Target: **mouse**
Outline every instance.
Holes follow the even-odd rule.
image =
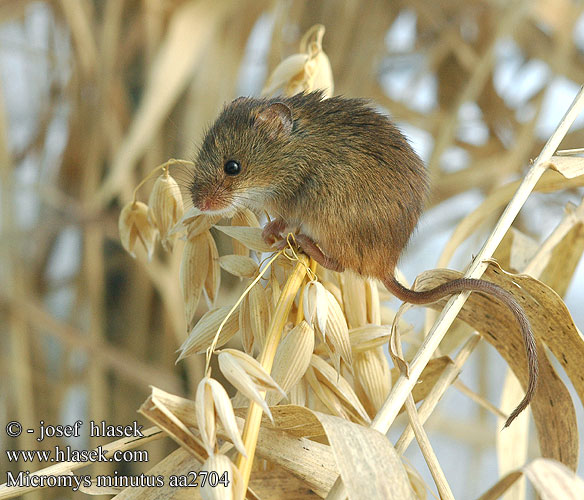
[[[205,134],[197,155],[188,188],[194,206],[204,213],[229,216],[244,208],[257,212],[266,211],[272,218],[263,229],[263,239],[277,250],[286,247],[288,234],[292,233],[298,246],[324,268],[339,272],[350,270],[362,276],[379,279],[397,299],[414,304],[429,304],[446,296],[469,290],[489,294],[510,308],[520,327],[528,363],[528,382],[525,396],[506,421],[505,428],[529,405],[536,391],[539,367],[535,340],[528,318],[520,305],[510,292],[486,280],[465,278],[455,279],[427,291],[414,291],[401,284],[394,276],[396,265],[422,214],[429,190],[429,177],[424,164],[405,137],[388,116],[377,110],[369,100],[339,96],[327,98],[319,90],[287,97],[265,98],[241,97],[227,104]]]

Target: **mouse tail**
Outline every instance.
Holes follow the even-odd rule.
[[[384,284],[389,291],[399,299],[405,302],[419,305],[432,303],[446,296],[465,291],[473,291],[482,292],[492,296],[508,306],[518,323],[524,344],[528,365],[528,383],[526,392],[524,397],[506,421],[505,427],[509,426],[512,422],[529,404],[533,398],[537,387],[539,368],[535,339],[528,319],[520,305],[511,293],[496,284],[483,280],[467,278],[454,279],[430,290],[422,291],[414,291],[401,284],[393,275],[383,280]]]

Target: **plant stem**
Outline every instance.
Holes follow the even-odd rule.
[[[265,345],[259,359],[260,364],[270,374],[283,328],[288,318],[294,299],[308,269],[308,258],[300,253],[296,266],[284,286],[268,331]],[[241,474],[242,482],[242,491],[247,491],[252,466],[261,422],[262,410],[260,406],[252,401],[249,407],[242,436],[247,456],[238,455],[237,466]],[[261,391],[262,397],[266,396],[265,391]]]

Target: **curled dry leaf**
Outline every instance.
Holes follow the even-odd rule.
[[[312,355],[314,348],[314,329],[305,321],[303,321],[291,330],[280,343],[275,356],[271,376],[282,389],[286,393],[300,382],[310,364]],[[266,398],[269,406],[274,406],[284,397],[276,393],[269,393]]]
[[[184,301],[185,317],[187,326],[187,330],[191,330],[194,324],[195,316],[205,281],[209,272],[209,260],[210,254],[208,238],[204,232],[188,240],[185,244],[182,257],[180,269],[180,282]]]
[[[569,179],[578,177],[584,175],[584,158],[575,156],[552,156],[549,161],[550,167],[560,173],[565,177]]]
[[[227,456],[219,453],[217,453],[207,459],[201,468],[202,471],[208,471],[209,473],[216,472],[220,481],[218,485],[214,483],[214,480],[210,476],[206,478],[205,484],[202,484],[202,476],[200,480],[201,484],[200,493],[203,500],[238,500],[243,497],[241,490],[241,481],[239,477],[239,471]],[[225,477],[226,481],[222,482]]]
[[[385,435],[373,429],[342,420],[334,416],[313,412],[318,418],[324,429],[335,456],[338,468],[349,498],[400,500],[412,500],[416,498],[405,467],[398,454]]]
[[[200,438],[194,435],[189,426],[196,427],[195,414],[195,404],[189,400],[188,403],[192,403],[192,409],[191,413],[193,420],[193,425],[183,419],[178,409],[185,400],[174,395],[165,392],[155,387],[152,387],[152,393],[140,407],[138,412],[147,418],[166,434],[201,462],[203,461],[206,455],[206,450]]]
[[[321,424],[315,416],[312,410],[301,406],[289,405],[280,405],[272,408],[273,422],[264,413],[262,416],[262,427],[264,427],[282,430],[295,437],[306,437],[312,439],[320,439],[325,436]],[[245,418],[247,410],[246,408],[236,408],[235,411],[236,416]],[[310,368],[307,373],[311,372]]]
[[[197,423],[208,454],[211,456],[215,453],[216,435],[216,426],[215,415],[217,415],[228,437],[240,453],[246,455],[245,448],[239,432],[232,405],[228,395],[223,386],[217,381],[209,377],[204,377],[198,385],[196,399],[196,411]]]
[[[254,260],[249,257],[240,255],[224,255],[219,258],[219,264],[221,268],[234,275],[240,278],[252,278],[256,276],[259,269],[258,265]]]
[[[574,467],[577,460],[577,428],[574,407],[568,390],[553,368],[540,342],[544,342],[565,370],[581,400],[584,400],[584,378],[581,360],[584,356],[584,341],[575,326],[565,305],[559,296],[543,283],[527,275],[512,275],[504,272],[491,261],[483,278],[499,285],[513,294],[527,315],[539,346],[539,380],[536,394],[530,405],[535,421],[542,454],[561,461],[570,467]],[[528,378],[525,350],[515,319],[506,306],[487,296],[473,292],[459,314],[460,318],[477,330],[494,346],[510,366],[524,388]],[[448,280],[460,277],[460,273],[441,269],[422,273],[417,280],[421,289],[431,288]],[[439,310],[445,304],[443,299],[429,307]]]
[[[544,458],[538,458],[523,467],[510,472],[502,477],[486,492],[478,500],[495,500],[499,498],[506,492],[524,475],[529,478],[538,496],[545,500],[579,500],[584,498],[584,480],[560,462],[555,460]]]
[[[370,419],[354,391],[344,377],[334,370],[331,366],[318,356],[312,354],[311,365],[314,369],[315,375],[318,380],[330,388],[330,390],[340,397],[363,421],[370,423]]]
[[[189,355],[202,353],[210,346],[220,325],[231,309],[231,306],[225,306],[207,312],[198,322],[180,348],[180,355],[177,362]],[[232,338],[238,330],[238,308],[231,315],[223,327],[217,343],[217,347],[222,346]]]
[[[156,230],[150,223],[148,219],[148,206],[142,202],[134,201],[125,205],[120,214],[119,221],[119,230],[121,243],[125,249],[131,256],[135,258],[135,246],[137,241],[140,241],[147,253],[149,260],[152,257],[156,238]]]
[[[250,356],[240,351],[233,349],[225,349],[219,353],[218,360],[221,371],[229,382],[244,395],[255,402],[262,407],[263,411],[272,419],[270,410],[260,391],[270,389],[279,391],[283,398],[285,393],[265,370],[257,360]]]
[[[148,217],[151,223],[158,229],[163,247],[168,251],[172,250],[174,235],[169,234],[170,229],[177,224],[182,217],[184,212],[182,196],[179,186],[173,177],[169,175],[167,170],[156,180],[150,195],[148,204],[149,206]]]
[[[324,497],[334,484],[340,469],[343,474],[360,471],[358,479],[352,481],[351,498],[410,499],[408,493],[408,479],[403,470],[404,466],[387,438],[381,433],[357,424],[299,406],[287,405],[273,407],[274,425],[264,415],[258,443],[258,456],[263,456],[271,462],[275,462],[302,479],[320,496]],[[283,431],[294,439],[284,441],[288,446],[274,447],[268,432],[263,439],[261,433],[275,428],[278,432]],[[239,409],[235,412],[242,417],[246,415],[245,410]],[[330,446],[320,443],[330,441]],[[354,494],[360,489],[363,494]]]
[[[265,242],[262,236],[262,228],[239,226],[222,226],[216,225],[215,228],[241,243],[251,250],[262,252],[270,252],[274,249]]]

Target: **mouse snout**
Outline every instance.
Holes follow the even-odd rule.
[[[231,208],[231,204],[224,191],[220,189],[215,189],[210,192],[200,191],[192,194],[193,205],[200,210],[204,212],[223,212]]]
[[[217,205],[215,201],[211,198],[203,198],[199,204],[198,208],[202,211],[213,211],[219,209],[224,207],[220,207],[215,206]]]

